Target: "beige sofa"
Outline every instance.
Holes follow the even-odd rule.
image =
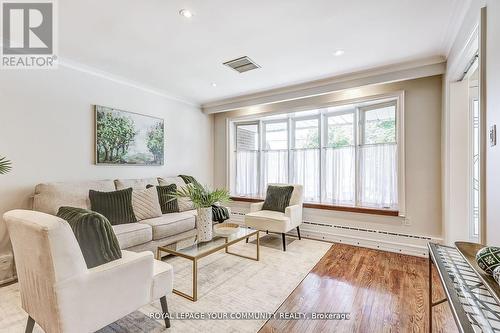
[[[196,212],[187,202],[178,202],[181,212],[164,214],[160,217],[144,220],[134,223],[120,224],[113,227],[121,248],[137,252],[147,250],[155,252],[158,246],[171,244],[178,240],[187,238],[196,235]],[[175,183],[178,187],[186,185],[181,177],[168,177],[164,178],[128,179],[106,180],[79,182],[66,182],[44,183],[36,185],[33,203],[33,210],[55,215],[61,206],[69,206],[90,209],[89,190],[104,191],[113,191],[126,188],[145,188],[147,184],[158,185],[160,179],[163,183]]]

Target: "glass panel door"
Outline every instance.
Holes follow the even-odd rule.
[[[470,173],[470,219],[469,236],[471,241],[479,242],[480,238],[481,212],[481,133],[481,118],[479,98],[478,76],[477,69],[469,78],[469,87],[470,131]]]

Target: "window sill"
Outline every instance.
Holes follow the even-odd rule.
[[[342,206],[330,204],[310,203],[304,203],[302,207],[307,208],[329,210],[358,213],[375,215],[390,216],[399,216],[399,210],[384,209],[361,207]],[[235,201],[244,202],[249,202],[253,203],[265,201],[261,198],[249,197],[231,197],[231,200]]]

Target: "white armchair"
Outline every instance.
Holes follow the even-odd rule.
[[[122,250],[122,258],[90,269],[86,265],[80,248],[69,224],[60,218],[39,212],[23,210],[15,210],[3,214],[5,219],[12,243],[15,258],[23,309],[29,314],[26,332],[32,332],[35,322],[47,333],[58,332],[94,332],[159,298],[164,313],[168,312],[166,297],[172,291],[173,271],[169,264],[155,260],[151,252],[138,253]],[[165,321],[166,328],[170,326],[168,317]]]
[[[283,251],[286,251],[286,243],[285,234],[296,227],[299,240],[301,239],[299,226],[302,222],[303,187],[302,185],[290,184],[268,184],[274,186],[292,186],[294,187],[290,201],[289,206],[286,208],[284,213],[275,211],[262,210],[264,202],[253,203],[250,207],[250,213],[245,215],[245,222],[246,226],[251,227],[258,230],[262,230],[267,232],[282,233]]]

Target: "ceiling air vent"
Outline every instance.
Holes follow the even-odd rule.
[[[242,73],[259,68],[261,67],[254,62],[249,58],[250,57],[245,56],[240,58],[239,58],[228,61],[224,63],[223,64],[231,68],[240,73]]]

